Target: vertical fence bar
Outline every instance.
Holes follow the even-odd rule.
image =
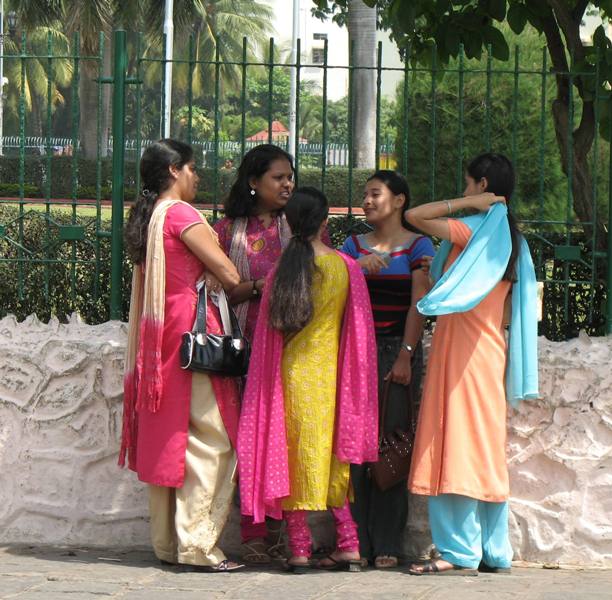
[[[136,77],[138,82],[135,89],[136,97],[136,141],[135,145],[136,149],[135,166],[136,197],[137,199],[141,191],[141,182],[139,164],[142,148],[141,119],[142,121],[142,91],[143,85],[139,82],[143,81],[142,66],[143,36],[140,32],[137,39],[136,54],[137,52],[136,63]]]
[[[220,49],[217,43],[215,50],[215,85],[214,108],[214,162],[213,166],[214,184],[213,220],[217,220],[219,189],[219,148],[220,126],[219,111],[220,89]]]
[[[487,47],[486,85],[485,112],[485,146],[488,153],[491,149],[491,106],[492,84],[492,51],[490,43]]]
[[[166,65],[167,61],[166,42],[166,36],[165,32],[162,36],[163,51],[162,54],[162,63],[163,65],[161,83],[161,93],[160,116],[160,128],[159,137],[163,139],[166,125],[165,119],[166,113],[165,109],[166,103],[165,97],[166,85]]]
[[[517,149],[517,137],[518,115],[519,80],[519,46],[515,45],[514,68],[514,80],[512,106],[512,159],[515,169],[517,169],[517,162],[518,158]],[[518,188],[515,196],[517,199],[521,197]],[[517,182],[520,186],[520,177]]]
[[[72,91],[72,144],[71,167],[71,178],[72,224],[76,224],[77,218],[78,188],[78,159],[79,153],[78,149],[79,137],[80,105],[80,96],[79,92],[80,76],[80,37],[79,32],[75,32],[73,39],[73,68]],[[73,306],[76,302],[76,269],[77,251],[76,240],[71,241],[71,295]]]
[[[539,160],[539,178],[538,199],[539,203],[538,208],[538,218],[540,221],[543,217],[544,195],[544,180],[545,158],[546,117],[547,87],[547,48],[542,48],[542,70],[540,114],[540,137]]]
[[[591,241],[591,292],[589,295],[589,312],[588,321],[593,323],[594,302],[596,282],[596,270],[597,264],[596,253],[598,245],[597,234],[597,227],[598,217],[597,213],[598,205],[598,191],[599,171],[598,167],[599,153],[599,141],[600,129],[599,125],[600,113],[599,97],[601,85],[601,55],[599,47],[597,47],[596,54],[595,77],[594,112],[595,122],[595,134],[593,142],[593,158],[591,171],[592,175],[593,223]]]
[[[572,233],[570,223],[572,221],[573,207],[573,172],[574,168],[573,161],[573,140],[574,118],[574,93],[573,86],[574,54],[572,50],[570,57],[570,66],[568,96],[569,107],[568,112],[567,162],[568,166],[567,173],[568,187],[566,211],[566,244],[571,246]],[[569,261],[564,261],[564,318],[567,323],[569,316],[569,282],[570,276]]]
[[[376,115],[375,148],[375,165],[376,169],[380,169],[380,148],[381,126],[381,96],[382,74],[382,42],[379,41],[377,51],[377,64],[376,68],[377,72],[376,89]]]
[[[607,243],[607,254],[606,299],[606,330],[608,335],[612,335],[612,101],[608,101],[608,110],[610,131],[609,134],[609,158],[608,181],[608,220]]]
[[[406,176],[408,176],[408,157],[409,145],[408,141],[409,127],[409,63],[410,51],[408,50],[406,54],[404,66],[403,98],[403,125],[402,148],[403,152],[402,161],[402,173]]]
[[[112,217],[111,240],[111,282],[110,305],[110,319],[115,320],[120,319],[122,315],[122,302],[123,298],[122,284],[123,246],[122,238],[123,228],[124,164],[125,144],[125,85],[127,61],[126,42],[126,32],[122,30],[115,30],[113,38],[114,48],[113,91],[113,112],[112,116],[113,146],[112,167],[113,171],[112,184]]]
[[[273,86],[273,79],[274,57],[274,39],[270,37],[269,48],[269,70],[268,93],[268,143],[272,143],[272,130],[273,114],[272,110]]]
[[[354,40],[351,40],[349,50],[349,58],[348,103],[348,176],[348,217],[352,216],[353,168],[354,155],[353,150],[353,103],[354,69]]]
[[[45,152],[46,177],[45,182],[45,197],[46,201],[45,212],[46,221],[45,226],[45,244],[49,248],[50,240],[50,207],[51,193],[52,171],[52,149],[50,139],[52,135],[52,82],[54,78],[52,58],[53,46],[52,41],[53,41],[51,32],[48,32],[47,39],[47,59],[46,66],[47,88],[46,125]],[[50,266],[47,261],[45,264],[44,283],[44,292],[45,298],[49,298],[50,288]]]
[[[296,39],[296,100],[295,109],[296,113],[295,118],[295,133],[296,131],[295,140],[294,156],[295,178],[295,184],[298,185],[299,179],[299,162],[300,158],[299,155],[300,123],[300,118],[299,114],[300,110],[300,87],[301,65],[301,39]]]
[[[326,37],[324,41],[323,64],[323,69],[322,110],[322,145],[321,184],[321,191],[325,193],[325,187],[327,160],[327,145],[328,125],[327,121],[328,75],[328,41]]]
[[[25,127],[26,121],[25,117],[26,63],[27,54],[26,41],[26,35],[24,31],[21,38],[20,59],[20,76],[19,123],[19,136],[20,140],[19,151],[19,242],[20,246],[18,249],[18,297],[23,300],[24,292],[24,272],[22,247],[24,246],[24,197],[25,175]]]
[[[463,44],[460,44],[459,50],[458,73],[458,146],[457,169],[456,191],[457,195],[460,195],[464,186],[463,157],[464,127],[464,63],[465,57]]]
[[[435,201],[435,181],[436,159],[436,110],[437,74],[437,47],[435,42],[432,48],[431,92],[431,136],[430,159],[431,163],[430,170],[430,199]]]
[[[188,75],[188,87],[187,91],[188,113],[187,142],[191,145],[192,143],[193,115],[193,79],[195,67],[195,57],[194,36],[192,32],[189,37],[189,47],[188,66],[189,70]]]
[[[102,85],[101,81],[104,76],[103,72],[105,41],[104,34],[100,31],[99,38],[98,57],[97,61],[98,65],[98,83],[96,126],[96,185],[96,233],[100,232],[102,228],[101,211],[101,189],[102,165],[101,161],[102,149],[102,122],[103,100]],[[95,265],[94,292],[94,299],[97,300],[99,296],[100,262],[100,236],[96,234],[95,243],[96,260]]]
[[[247,37],[243,37],[242,53],[241,76],[241,133],[240,137],[241,141],[241,161],[244,156],[246,149],[246,102],[247,68]]]

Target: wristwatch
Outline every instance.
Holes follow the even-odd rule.
[[[412,354],[414,350],[413,347],[408,344],[404,342],[402,342],[401,345],[401,349],[406,350],[410,355]]]
[[[252,289],[251,296],[253,297],[257,297],[261,294],[260,293],[256,286],[256,280],[252,280]]]

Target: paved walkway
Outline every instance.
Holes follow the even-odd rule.
[[[151,551],[135,550],[34,548],[9,546],[0,548],[0,599],[39,600],[99,600],[104,597],[131,600],[200,600],[227,599],[330,600],[341,599],[358,600],[376,598],[392,599],[497,600],[612,600],[612,570],[567,570],[515,567],[510,575],[481,575],[477,577],[412,577],[399,569],[392,572],[382,572],[370,569],[361,573],[315,573],[299,576],[272,569],[266,571],[246,570],[229,574],[210,574],[179,572],[173,568],[161,568]]]

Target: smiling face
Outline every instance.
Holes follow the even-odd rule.
[[[249,182],[251,189],[255,190],[256,194],[258,212],[263,212],[279,210],[283,209],[292,193],[294,186],[293,178],[294,174],[289,161],[283,158],[279,158],[271,162],[269,168],[261,177],[251,179]]]
[[[191,203],[193,202],[196,196],[198,186],[200,179],[196,171],[195,161],[191,160],[180,168],[174,167],[170,167],[170,170],[175,180],[175,188],[181,200]]]
[[[364,190],[363,205],[366,220],[370,225],[375,225],[388,219],[392,219],[396,218],[401,220],[401,213],[405,200],[404,194],[394,194],[381,180],[373,179],[367,182]]]

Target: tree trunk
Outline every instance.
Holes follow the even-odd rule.
[[[557,143],[560,151],[563,172],[567,176],[571,169],[572,181],[573,207],[577,217],[582,223],[588,241],[593,234],[593,226],[585,223],[591,223],[595,220],[595,231],[597,239],[597,248],[605,249],[607,234],[600,215],[596,215],[594,209],[593,184],[588,155],[592,147],[595,134],[595,123],[593,102],[583,101],[582,117],[579,128],[575,131],[571,145],[572,151],[572,161],[570,166],[568,149],[569,137],[569,107],[565,99],[557,99],[553,102],[552,111]]]
[[[366,69],[357,69],[353,71],[353,134],[354,166],[358,168],[366,168],[370,169],[375,168],[376,124],[376,9],[367,7],[362,0],[349,0],[347,25],[349,34],[349,47],[353,47],[354,66],[370,68]]]
[[[98,107],[98,84],[95,80],[99,77],[110,75],[111,63],[111,46],[107,37],[103,59],[102,72],[99,72],[98,63],[90,60],[81,62],[81,69],[79,85],[80,113],[80,139],[83,158],[96,159],[98,152],[98,141],[97,128],[98,112],[100,108],[101,129],[100,152],[101,157],[106,157],[108,153],[108,142],[110,131],[110,106],[112,86],[103,84],[102,91],[102,105]]]

